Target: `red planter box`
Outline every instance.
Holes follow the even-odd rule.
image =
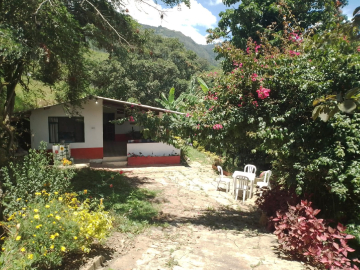
[[[180,164],[180,156],[145,156],[143,157],[128,157],[128,166],[148,165],[155,164]]]

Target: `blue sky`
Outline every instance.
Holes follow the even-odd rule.
[[[155,4],[154,0],[141,0],[143,1],[157,8],[158,9],[149,8],[149,6],[145,4],[141,4],[140,1],[128,0],[127,8],[129,9],[129,14],[135,18],[140,23],[155,26],[162,26],[174,30],[182,32],[183,34],[192,38],[197,43],[202,44],[206,44],[206,29],[216,27],[219,20],[218,14],[228,8],[223,4],[221,0],[191,0],[191,9],[182,4],[180,7],[168,8],[159,4]],[[350,18],[352,18],[352,14],[355,8],[360,5],[360,0],[348,0],[349,4],[342,11]],[[159,17],[163,14],[163,20]]]

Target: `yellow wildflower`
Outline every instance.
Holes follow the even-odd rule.
[[[33,237],[36,237],[36,234],[34,234]]]
[[[2,251],[6,250],[4,249],[6,248],[2,247]]]
[[[34,219],[40,219],[40,216],[37,214],[38,215],[34,215]]]
[[[40,211],[38,209],[34,209],[34,212],[37,213]]]
[[[61,246],[61,251],[65,252],[66,250],[67,249],[63,246]]]
[[[77,240],[77,238],[78,237],[74,236],[74,239]]]
[[[23,207],[22,210],[26,210],[26,207]]]
[[[42,194],[40,192],[36,192],[36,193],[34,194],[38,196]]]
[[[28,256],[29,257],[27,258],[32,260],[33,258],[33,254],[29,254]]]
[[[5,238],[5,236],[4,236],[0,238],[0,240],[4,240]]]
[[[85,194],[87,194],[87,190],[85,188],[84,193]]]
[[[22,217],[25,217],[27,215],[23,214]]]
[[[50,208],[50,205],[47,205],[44,207],[49,208]]]
[[[51,235],[50,237],[51,239],[55,239],[56,236],[55,235]]]
[[[59,234],[57,233],[55,233],[55,236],[59,236]]]
[[[54,249],[54,245],[52,245],[51,244],[50,249]]]
[[[21,238],[21,236],[17,236],[16,239],[16,241],[19,241]]]
[[[53,220],[53,224],[56,224],[55,220],[54,222]]]
[[[36,226],[36,229],[38,229],[42,227],[42,224],[40,224]]]
[[[60,220],[62,218],[58,215],[57,214],[55,218],[58,220]]]
[[[25,252],[25,248],[23,248],[25,247],[21,248],[21,252]]]
[[[23,198],[17,198],[17,201],[19,201]]]

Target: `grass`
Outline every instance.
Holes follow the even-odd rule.
[[[192,147],[188,147],[186,155],[190,160],[190,162],[194,162],[194,161],[198,162],[203,165],[206,165],[211,164],[211,160],[210,159],[205,153],[201,152],[196,149]]]
[[[158,214],[159,205],[151,202],[159,192],[154,190],[142,189],[135,186],[125,175],[118,172],[99,170],[94,170],[86,168],[78,171],[76,175],[72,180],[72,190],[78,194],[80,199],[89,199],[93,202],[94,208],[102,198],[106,210],[110,211],[115,218],[114,226],[115,230],[126,233],[134,234],[138,234],[144,231],[148,227],[154,224],[153,220]]]

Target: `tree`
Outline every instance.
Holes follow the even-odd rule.
[[[255,41],[259,42],[259,37],[258,32],[263,33],[266,29],[274,23],[276,31],[282,31],[284,28],[284,19],[290,16],[294,16],[299,23],[300,28],[305,29],[315,26],[323,28],[332,18],[341,14],[340,8],[347,4],[346,0],[339,1],[331,0],[307,0],[301,1],[285,0],[281,1],[277,0],[223,0],[224,4],[228,6],[235,5],[241,2],[237,8],[232,8],[218,14],[221,18],[216,28],[207,30],[209,34],[208,40],[212,41],[219,38],[223,38],[235,46],[239,48],[245,49],[249,37]],[[292,15],[288,12],[291,10]]]
[[[98,48],[104,48],[112,54],[126,54],[129,47],[141,44],[141,35],[135,31],[136,23],[126,14],[126,10],[122,8],[122,2],[118,0],[109,1],[105,0],[36,0],[32,1],[8,0],[0,0],[0,95],[1,99],[0,132],[0,147],[9,152],[13,144],[14,136],[14,129],[11,125],[11,119],[13,114],[16,92],[16,87],[20,84],[25,89],[29,90],[27,86],[29,77],[33,76],[52,86],[58,86],[58,99],[64,101],[73,101],[80,97],[88,88],[84,54],[92,43]],[[165,4],[174,5],[183,2],[189,5],[189,0],[164,0]]]
[[[183,44],[178,39],[172,38],[165,38],[154,34],[153,31],[146,30],[144,34],[143,46],[139,49],[130,50],[126,55],[117,56],[113,56],[109,59],[91,65],[91,83],[95,88],[95,94],[103,96],[118,99],[123,99],[136,98],[141,102],[149,105],[158,106],[154,99],[160,98],[161,93],[173,87],[176,89],[176,97],[178,97],[187,90],[188,84],[191,78],[194,74],[206,71],[210,67],[208,62],[206,66],[194,52],[186,50]]]

